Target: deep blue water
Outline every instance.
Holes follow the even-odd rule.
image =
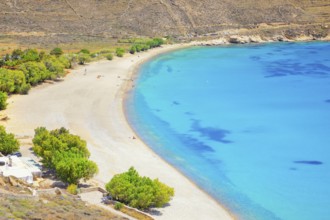
[[[194,47],[161,55],[144,64],[141,68],[135,89],[131,93],[126,103],[127,115],[132,126],[142,139],[158,154],[182,172],[241,219],[325,220],[330,219],[330,43],[286,43],[259,45],[216,47]]]

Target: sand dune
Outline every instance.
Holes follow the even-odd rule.
[[[99,61],[74,70],[62,82],[58,82],[51,85],[42,85],[31,90],[28,96],[17,95],[10,98],[8,109],[2,114],[7,114],[10,120],[4,123],[8,130],[19,136],[33,136],[35,127],[44,126],[51,130],[62,126],[68,128],[73,133],[79,135],[88,142],[88,147],[91,152],[91,159],[99,165],[100,173],[94,178],[102,184],[108,182],[114,174],[126,171],[130,166],[134,166],[141,174],[158,179],[175,188],[176,195],[167,207],[159,209],[155,218],[162,219],[231,219],[230,215],[216,202],[193,184],[185,177],[165,162],[144,144],[141,140],[131,138],[135,135],[127,122],[123,110],[123,101],[127,90],[131,85],[127,83],[131,80],[134,68],[147,59],[158,54],[181,46],[168,46],[135,55],[128,55],[123,58],[117,58],[112,61]]]

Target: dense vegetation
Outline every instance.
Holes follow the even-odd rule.
[[[45,167],[55,170],[57,177],[61,180],[66,183],[73,184],[78,184],[80,179],[88,180],[94,176],[98,171],[97,165],[93,162],[88,159],[90,155],[86,145],[86,141],[82,140],[79,136],[70,134],[68,129],[63,128],[57,129],[50,131],[43,127],[35,128],[35,135],[33,139],[33,150],[36,154],[42,158],[42,162]]]
[[[34,49],[27,49],[23,51],[19,49],[15,49],[11,54],[6,54],[0,61],[0,92],[8,94],[13,94],[17,93],[22,94],[27,94],[30,88],[48,79],[53,80],[64,75],[64,70],[70,67],[70,61],[68,57],[62,56],[60,52],[54,49],[55,52],[51,51],[51,53],[47,55],[44,51],[39,52]],[[5,109],[6,105],[6,96],[1,95],[0,106],[0,110]]]
[[[147,209],[151,207],[161,207],[168,203],[174,195],[174,189],[162,183],[158,179],[152,180],[147,177],[141,177],[135,169],[132,166],[127,172],[120,174],[115,175],[106,185],[106,189],[112,197],[116,200],[124,203],[132,207],[140,209]]]
[[[164,44],[166,42],[163,39],[159,38],[155,38],[150,40],[144,41],[135,41],[131,47],[129,51],[132,55],[133,54],[137,52],[145,51],[152,48],[158,47]]]
[[[19,150],[19,143],[17,139],[15,138],[14,134],[9,133],[9,134],[6,132],[4,127],[2,126],[0,126],[0,152],[5,155],[7,155]]]

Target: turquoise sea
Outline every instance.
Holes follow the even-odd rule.
[[[330,42],[314,42],[312,43],[280,43],[215,47],[195,47],[172,52],[158,56],[141,66],[136,86],[126,101],[126,111],[130,124],[137,133],[152,149],[241,219],[254,220],[326,220],[330,219]]]

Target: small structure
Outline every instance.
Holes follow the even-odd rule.
[[[34,161],[30,158],[26,158],[26,157],[19,158],[16,156],[9,156],[7,157],[0,157],[0,175],[7,177],[9,176],[13,176],[26,182],[30,184],[34,183],[33,182],[33,179],[41,176],[42,172],[41,171],[41,167]]]

